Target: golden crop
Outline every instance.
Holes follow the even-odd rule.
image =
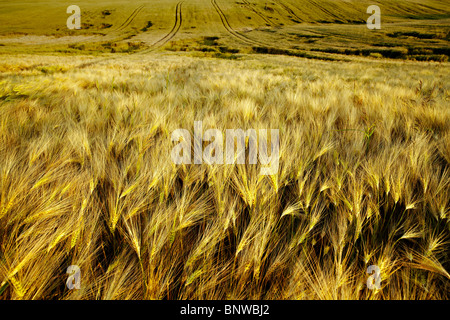
[[[103,61],[84,68],[76,67],[92,58],[39,56],[3,56],[0,105],[0,299],[404,299],[449,299],[450,187],[450,94],[448,64],[370,59],[341,63],[280,56],[246,55],[236,61],[195,57],[178,53],[158,53]],[[180,127],[191,130],[195,120],[202,120],[204,129],[211,128],[276,128],[280,130],[280,168],[275,176],[258,176],[260,165],[174,165],[170,158],[172,131]],[[67,266],[76,264],[81,270],[81,290],[67,290]],[[381,289],[369,290],[366,285],[368,265],[377,265],[381,270]],[[22,69],[12,68],[20,62]]]

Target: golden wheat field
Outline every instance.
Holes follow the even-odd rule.
[[[71,299],[448,299],[450,146],[449,75],[443,65],[385,61],[341,63],[274,57],[249,56],[243,61],[219,60],[159,53],[154,55],[102,62],[90,67],[44,74],[35,68],[36,57],[9,57],[2,69],[21,64],[19,70],[3,71],[0,114],[1,196],[0,208],[2,299],[62,298]],[[205,128],[280,128],[280,166],[277,175],[258,176],[259,165],[175,165],[170,161],[171,132],[179,127],[193,131],[193,122],[202,118]],[[65,287],[66,267],[77,264],[82,271],[82,289],[70,291]],[[380,290],[368,290],[366,267],[378,264],[382,278]],[[40,62],[70,67],[84,62],[68,58],[39,57]]]
[[[158,49],[122,40],[58,44],[54,47],[39,44],[14,44],[18,36],[0,29],[0,300],[448,300],[450,298],[450,63],[448,61],[448,25],[433,26],[429,20],[421,27],[407,25],[409,32],[421,29],[415,36],[402,36],[411,45],[402,58],[389,59],[393,51],[347,54],[353,40],[345,25],[303,24],[332,17],[312,11],[320,1],[274,1],[271,12],[262,2],[242,1],[255,27],[258,19],[270,30],[277,30],[288,43],[289,28],[306,28],[300,48],[268,48],[251,42],[263,38],[267,43],[278,37],[274,31],[256,30],[269,38],[258,37],[257,33],[244,33],[237,23],[245,24],[223,1],[185,1],[182,22],[176,18],[174,29],[163,14],[153,19],[154,25],[166,20],[160,31],[148,22],[147,27],[155,38],[170,31]],[[194,122],[202,120],[203,130],[215,129],[225,134],[228,129],[279,129],[278,167],[274,174],[260,175],[261,163],[175,164],[171,156],[177,141],[173,141],[173,131],[184,129],[195,137]],[[405,14],[424,14],[430,20],[444,5],[438,1],[420,7],[415,0],[410,13],[402,0],[387,21],[403,18],[396,10]],[[197,33],[192,26],[209,16],[219,29],[221,18],[229,37]],[[138,14],[142,9],[127,7],[131,14],[121,14],[115,27],[132,28],[132,15],[145,25],[147,18]],[[74,289],[68,284],[69,270],[79,269],[79,286]],[[0,5],[0,17],[17,11],[18,4]],[[105,7],[89,7],[92,20],[96,11],[114,7],[111,0]],[[378,285],[370,286],[373,266],[378,269]],[[277,29],[266,21],[284,21],[286,30]],[[419,40],[425,29],[441,36]],[[176,4],[176,17],[181,17],[178,4],[170,2],[170,19]],[[316,51],[301,51],[322,40]],[[309,8],[312,12],[302,15],[297,8]],[[41,39],[42,35],[28,34],[26,39]],[[197,145],[189,142],[192,158]],[[352,3],[343,11],[351,17]],[[146,30],[130,37],[144,37]]]

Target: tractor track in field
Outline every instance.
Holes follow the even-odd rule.
[[[140,7],[136,8],[128,18],[114,31],[120,31],[124,29],[130,25],[136,17],[142,10],[145,6],[146,5],[141,5]]]
[[[216,0],[211,0],[211,3],[220,17],[222,24],[227,31],[234,37],[248,44],[253,45],[262,46],[266,46],[266,45],[259,42],[251,39],[234,30],[229,23],[225,15],[217,3]]]
[[[159,47],[163,45],[169,41],[177,34],[181,27],[183,21],[182,12],[181,8],[184,1],[182,1],[177,3],[175,13],[175,20],[173,28],[170,31],[166,36],[155,42],[152,46],[155,47]]]
[[[178,33],[181,28],[183,22],[182,9],[183,0],[177,3],[175,10],[175,21],[173,26],[169,33],[154,43],[149,48],[130,54],[132,55],[139,54],[143,54],[151,52],[161,47],[175,37]],[[267,46],[267,44],[262,43],[258,41],[251,39],[244,35],[234,30],[230,25],[225,15],[219,6],[217,5],[216,0],[211,0],[211,2],[218,14],[221,20],[224,27],[232,36],[241,41],[253,46]],[[121,56],[106,58],[81,64],[73,69],[82,69],[102,62],[114,60],[120,58]],[[141,6],[134,11],[124,24],[122,24],[123,28],[130,24],[137,14],[141,11],[144,6]]]
[[[276,1],[278,4],[280,6],[285,10],[299,22],[303,21],[302,20],[293,10],[286,5],[280,1]],[[293,20],[292,18],[291,20]]]
[[[143,54],[148,53],[162,46],[172,39],[179,31],[181,27],[183,21],[182,12],[181,8],[184,1],[182,1],[177,3],[175,11],[175,20],[174,25],[167,35],[157,41],[150,46],[150,48],[140,51],[133,53],[134,54]],[[121,56],[106,58],[82,64],[76,67],[75,69],[82,69],[96,64],[105,61],[109,61],[120,58]]]
[[[242,1],[246,7],[257,15],[266,22],[266,25],[274,27],[277,24],[274,24],[271,20],[261,13],[257,11],[257,10],[253,8],[251,3],[246,0],[242,0]]]
[[[174,24],[172,28],[167,35],[157,41],[150,46],[151,48],[138,52],[140,54],[147,53],[161,47],[175,37],[179,31],[183,23],[182,8],[183,1],[177,3],[175,11],[175,20]]]
[[[309,1],[323,12],[328,15],[334,18],[335,19],[340,21],[341,18],[332,12],[327,9],[317,1],[313,0]]]

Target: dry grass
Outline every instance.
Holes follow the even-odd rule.
[[[89,61],[81,57],[4,56],[1,61],[0,124],[0,299],[422,299],[449,299],[450,187],[450,155],[449,64],[360,60],[352,62],[323,62],[290,57],[247,55],[240,61],[200,58],[168,53],[143,56],[131,56],[78,69],[72,67]],[[204,129],[211,128],[280,128],[280,166],[277,176],[258,176],[259,165],[173,165],[170,158],[171,132],[181,127],[193,132],[193,120],[202,120]],[[381,268],[382,288],[371,292],[366,286],[368,265],[377,265]],[[81,290],[68,290],[65,286],[69,264],[81,267]]]

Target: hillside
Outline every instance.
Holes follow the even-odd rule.
[[[66,26],[67,15],[65,1],[0,2],[0,20],[9,22],[0,26],[0,52],[45,52],[54,51],[66,53],[133,52],[164,47],[177,51],[191,50],[217,52],[240,52],[244,48],[263,47],[263,52],[299,55],[299,52],[314,52],[313,57],[330,54],[363,55],[377,54],[390,58],[410,58],[439,60],[448,59],[450,34],[450,8],[444,1],[352,1],[348,0],[332,1],[319,0],[311,1],[236,1],[230,2],[221,0],[163,1],[135,1],[131,4],[127,1],[80,2],[82,30],[69,30]],[[381,7],[382,30],[369,30],[365,23],[369,16],[366,12],[368,6],[375,3]]]

